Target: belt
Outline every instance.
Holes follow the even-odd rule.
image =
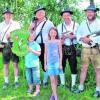
[[[64,45],[66,44],[62,45],[68,47],[73,47],[75,45]]]
[[[95,45],[90,48],[98,48],[100,45]]]
[[[99,46],[95,45],[91,47],[82,47],[85,48],[89,49],[93,48],[97,48]]]
[[[4,48],[9,45],[6,45],[9,43],[5,43],[3,42],[0,44],[4,45]],[[8,44],[12,47],[13,42],[11,42]]]
[[[95,46],[89,47],[92,48],[97,48],[96,44]]]
[[[2,42],[0,43],[4,45],[8,43]],[[11,45],[13,42],[10,42]]]

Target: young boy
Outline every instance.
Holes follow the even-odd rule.
[[[39,57],[41,53],[41,50],[39,44],[34,41],[35,35],[34,34],[30,34],[28,40],[28,48],[27,46],[28,52],[25,57],[25,61],[26,73],[26,79],[28,83],[29,88],[27,92],[31,94],[33,90],[33,84],[36,85],[36,89],[33,95],[34,96],[38,96],[40,93],[40,82],[41,84],[40,79],[40,72],[39,68],[40,70],[39,65]]]

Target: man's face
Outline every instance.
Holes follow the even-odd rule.
[[[96,15],[95,11],[89,10],[86,11],[86,15],[88,19],[89,20],[93,20],[94,19]]]
[[[40,10],[36,12],[36,17],[39,19],[41,19],[45,17],[45,11],[44,10]]]
[[[64,12],[62,16],[65,21],[70,21],[71,19],[71,14],[69,12],[65,12],[65,14]]]
[[[8,21],[12,18],[12,14],[10,13],[5,13],[4,15],[4,19]]]

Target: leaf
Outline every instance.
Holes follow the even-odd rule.
[[[11,37],[13,41],[12,52],[16,54],[17,56],[22,57],[26,55],[27,53],[27,43],[28,33],[25,33],[23,30],[19,29],[21,30],[17,30],[11,33]]]

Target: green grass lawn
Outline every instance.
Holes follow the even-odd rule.
[[[15,87],[14,89],[13,82],[14,84],[13,79],[14,81],[13,68],[12,63],[10,63],[9,72],[9,87],[5,90],[2,89],[3,81],[4,80],[3,77],[3,72],[2,57],[0,53],[0,100],[49,100],[50,95],[51,93],[50,82],[49,85],[47,88],[43,88],[41,85],[41,89],[40,96],[36,97],[31,97],[33,96],[29,95],[26,93],[27,89],[27,84],[25,78],[24,70],[24,66],[23,62],[24,63],[22,59],[21,60],[19,64],[19,77],[20,87],[16,89]],[[71,91],[67,88],[58,87],[57,93],[58,93],[59,100],[100,100],[100,98],[98,99],[97,99],[93,97],[92,96],[93,93],[95,89],[95,82],[93,72],[93,70],[94,69],[88,68],[92,70],[89,74],[88,72],[88,76],[86,82],[86,88],[84,92],[80,94],[75,94],[71,92],[69,92]],[[70,76],[70,72],[69,68],[66,68],[66,85],[70,87],[70,80],[71,80]],[[43,74],[41,70],[41,79],[43,79]],[[77,83],[79,83],[79,74],[78,77]],[[78,70],[80,70],[79,64],[78,66]]]

